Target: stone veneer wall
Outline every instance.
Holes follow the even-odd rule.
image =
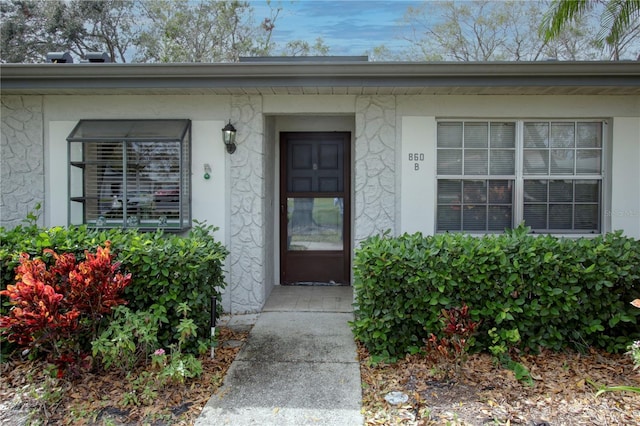
[[[228,246],[230,253],[228,263],[229,272],[228,276],[229,280],[223,299],[224,308],[231,313],[256,312],[260,310],[266,301],[265,288],[265,229],[266,225],[264,168],[265,170],[265,146],[261,96],[233,96],[231,100],[231,121],[237,129],[237,150],[233,155],[226,154],[230,165],[230,240]]]
[[[395,221],[396,155],[396,100],[394,96],[360,96],[356,101],[356,119],[355,124],[356,130],[354,167],[355,173],[355,185],[354,192],[355,200],[354,223],[354,247],[358,246],[361,241],[372,235],[383,232],[388,229],[394,230],[396,225]]]
[[[1,101],[1,108],[0,169],[0,226],[12,228],[20,224],[39,202],[44,209],[44,157],[43,124],[43,100],[41,96],[2,96]],[[43,226],[43,215],[41,214],[38,224]]]

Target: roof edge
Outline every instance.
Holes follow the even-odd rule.
[[[286,88],[328,88],[391,88],[395,87],[412,88],[437,88],[476,87],[500,91],[496,88],[536,88],[537,93],[546,93],[547,88],[608,88],[612,90],[620,89],[627,94],[637,94],[640,90],[640,62],[564,62],[433,62],[425,63],[403,62],[257,62],[208,64],[198,63],[176,64],[124,64],[110,63],[88,64],[5,64],[0,66],[0,83],[4,94],[59,94],[72,92],[76,94],[93,93],[97,91],[139,93],[170,90],[182,93],[204,89],[230,92],[226,89],[246,89],[253,93],[255,89]]]
[[[236,78],[307,77],[330,77],[334,78],[347,77],[432,77],[445,76],[449,77],[552,76],[640,76],[640,61],[623,61],[563,62],[547,61],[545,62],[432,62],[426,63],[404,62],[293,62],[289,63],[277,62],[255,62],[206,64],[202,63],[123,64],[117,63],[81,64],[2,64],[0,78],[3,82],[18,79],[65,79],[84,78],[99,79],[104,78],[117,79],[162,77],[163,79],[232,77]]]

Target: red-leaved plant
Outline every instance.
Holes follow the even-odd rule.
[[[427,353],[434,363],[443,370],[446,379],[451,371],[455,376],[466,359],[468,351],[473,341],[472,337],[480,323],[471,320],[468,306],[464,305],[461,307],[455,307],[447,310],[442,309],[440,319],[443,325],[442,332],[445,337],[438,338],[435,334],[431,333],[429,338],[425,340]]]
[[[105,314],[109,314],[112,308],[126,302],[120,296],[123,290],[130,282],[132,276],[118,272],[120,264],[114,261],[110,251],[110,243],[106,242],[104,248],[98,247],[95,254],[85,251],[85,260],[77,264],[74,255],[69,253],[59,254],[50,249],[43,250],[46,254],[51,255],[55,262],[49,269],[42,259],[32,259],[26,254],[21,255],[20,264],[16,269],[16,284],[7,286],[6,290],[0,291],[0,295],[8,296],[12,306],[8,314],[0,317],[0,331],[10,342],[14,342],[21,346],[47,353],[50,359],[54,361],[77,359],[82,347],[87,345],[96,337],[100,321]]]

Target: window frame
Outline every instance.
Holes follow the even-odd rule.
[[[437,130],[441,123],[485,123],[489,126],[493,123],[513,123],[515,127],[515,144],[514,175],[490,175],[491,164],[487,163],[488,175],[465,175],[463,166],[460,175],[438,174],[438,158],[439,144],[437,131],[434,145],[435,157],[435,200],[434,233],[459,232],[477,234],[493,234],[503,232],[488,229],[475,231],[471,230],[438,230],[439,220],[438,212],[439,208],[439,182],[443,180],[454,180],[459,181],[480,180],[489,183],[495,180],[513,180],[512,213],[512,227],[517,226],[524,221],[525,204],[524,199],[524,184],[525,180],[566,181],[571,181],[574,189],[572,202],[572,229],[532,228],[532,233],[577,236],[601,235],[605,232],[606,222],[605,214],[608,190],[606,172],[609,145],[608,120],[601,118],[543,118],[502,118],[478,119],[456,118],[436,119]],[[526,123],[545,123],[550,126],[556,123],[573,123],[576,130],[579,123],[596,123],[600,125],[601,146],[598,150],[600,155],[599,173],[577,173],[577,152],[579,148],[576,143],[573,148],[574,156],[574,167],[573,174],[552,174],[550,165],[548,174],[525,174],[524,165],[524,131]],[[575,229],[575,206],[581,203],[576,201],[575,188],[575,181],[599,181],[599,189],[597,205],[597,230],[589,229],[585,230]],[[548,198],[546,202],[548,218],[548,207],[551,202]],[[547,150],[551,151],[554,147],[548,146]],[[464,138],[462,151],[464,157]],[[577,132],[574,140],[577,141]]]
[[[88,119],[79,121],[67,138],[68,198],[67,220],[69,225],[84,225],[96,229],[137,229],[141,231],[154,231],[161,229],[167,232],[182,232],[190,228],[192,220],[191,189],[192,122],[188,119]],[[156,164],[167,164],[170,171],[150,168],[143,183],[136,182],[135,188],[129,188],[133,172],[138,182],[139,170],[154,164],[153,159],[133,166],[129,158],[130,153],[165,144],[154,157],[141,157],[156,159]],[[120,174],[110,178],[111,188],[115,185],[121,195],[113,201],[119,200],[120,210],[111,219],[101,211],[106,198],[103,194],[105,174],[115,165]],[[130,197],[137,200],[130,206]],[[103,157],[107,152],[115,157]],[[177,188],[168,191],[166,185]],[[110,129],[100,134],[101,128]],[[171,180],[166,175],[176,175]],[[163,210],[158,205],[162,205],[166,211],[162,214]],[[118,126],[127,131],[121,132]]]

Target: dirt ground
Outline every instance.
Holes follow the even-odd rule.
[[[533,384],[529,385],[517,380],[513,372],[496,364],[489,354],[471,355],[455,377],[445,380],[434,364],[419,356],[411,356],[394,365],[370,366],[368,353],[360,346],[361,368],[363,383],[363,403],[367,425],[451,425],[518,424],[530,426],[557,425],[640,425],[640,394],[629,392],[606,392],[596,397],[599,386],[640,386],[640,376],[627,356],[607,354],[595,351],[585,354],[544,352],[538,355],[521,356],[517,361],[529,369]],[[407,402],[392,406],[384,397],[392,391],[399,391],[408,396]]]
[[[138,395],[139,405],[127,402],[126,395],[133,391],[131,381],[117,373],[86,373],[77,381],[55,380],[48,377],[44,363],[29,361],[13,361],[2,364],[2,379],[0,383],[0,424],[7,426],[20,426],[26,424],[73,425],[192,425],[216,389],[222,385],[224,376],[249,332],[219,327],[218,346],[213,361],[208,354],[202,355],[203,375],[186,383],[161,387],[155,395],[149,395],[151,403],[142,403],[145,395]],[[28,417],[30,411],[36,416]]]
[[[531,426],[560,425],[640,425],[640,394],[628,392],[608,392],[596,397],[597,387],[619,385],[640,386],[640,371],[634,371],[632,361],[626,355],[611,355],[596,351],[585,354],[544,352],[538,355],[522,356],[517,360],[531,372],[533,386],[517,380],[513,372],[495,363],[489,354],[471,355],[456,375],[446,379],[436,365],[421,356],[410,356],[396,364],[371,366],[367,351],[359,346],[363,387],[363,410],[366,425],[506,425],[515,424]],[[132,390],[128,380],[117,374],[85,374],[81,380],[73,382],[48,380],[44,364],[27,361],[13,361],[2,364],[0,387],[0,425],[20,426],[39,418],[38,424],[72,425],[192,425],[210,397],[222,383],[226,372],[249,332],[220,328],[219,344],[214,361],[206,355],[202,357],[204,372],[201,377],[184,385],[167,387],[158,391],[152,404],[125,404],[124,395]],[[407,401],[398,405],[388,403],[384,397],[395,391],[406,395]],[[27,414],[34,411],[37,417],[28,420]]]

